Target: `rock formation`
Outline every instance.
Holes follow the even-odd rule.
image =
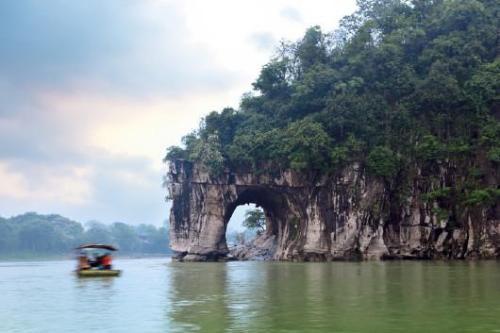
[[[452,185],[458,172],[452,168],[442,168],[432,177],[424,176],[421,169],[415,167],[414,173],[398,185],[398,190],[392,189],[395,185],[376,178],[369,178],[359,164],[353,164],[333,175],[319,176],[313,172],[301,173],[290,171],[249,173],[226,170],[221,176],[211,176],[201,165],[181,160],[172,161],[167,175],[169,194],[173,204],[170,215],[170,247],[177,252],[179,260],[220,260],[226,258],[229,253],[225,238],[226,226],[236,207],[243,204],[253,203],[263,208],[266,216],[266,232],[253,244],[258,248],[253,250],[258,255],[266,252],[269,258],[276,260],[318,261],[348,259],[372,259],[495,258],[500,256],[500,231],[499,206],[462,208],[449,203],[426,199],[427,192]],[[241,250],[241,257],[253,257]],[[498,182],[495,174],[492,183]],[[444,217],[442,211],[448,211]]]

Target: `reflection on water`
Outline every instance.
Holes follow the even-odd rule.
[[[223,267],[223,264],[190,264],[188,270],[182,263],[172,263],[169,268],[172,270],[172,287],[168,296],[171,302],[171,309],[168,314],[169,319],[174,323],[173,328],[175,332],[203,331],[204,332],[221,332],[228,324],[228,314],[226,294],[227,272]]]
[[[171,264],[172,278],[171,310],[168,315],[178,332],[402,332],[459,332],[500,331],[500,294],[498,286],[500,282],[500,270],[497,262],[443,263],[421,262],[389,262],[335,263],[330,264],[254,263],[241,263],[213,264]]]
[[[112,285],[116,278],[110,277],[105,277],[83,278],[79,278],[75,275],[74,280],[75,278],[76,288],[81,289],[83,293],[101,293],[107,289],[111,289]]]
[[[500,332],[500,262],[426,262],[290,263],[239,262],[223,263],[176,263],[161,259],[141,259],[137,260],[118,260],[117,264],[125,273],[119,278],[78,279],[71,271],[75,263],[68,261],[0,264],[0,332],[290,332]]]

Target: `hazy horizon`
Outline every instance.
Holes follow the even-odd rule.
[[[237,207],[228,223],[227,230],[228,233],[235,232],[241,232],[245,229],[242,224],[246,210],[256,208],[256,204],[245,204]],[[66,218],[70,217],[65,216],[56,212],[48,213],[41,213],[34,211],[26,211],[18,214],[14,214],[9,216],[5,216],[0,213],[0,218],[8,219],[27,214],[31,214],[31,213],[43,215],[58,215]],[[81,223],[84,227],[90,223],[97,222],[102,223],[108,225],[118,222],[122,222],[127,224],[131,224],[129,222],[117,220],[113,221],[102,221],[98,219],[83,220],[79,220],[70,218],[72,220]],[[157,224],[144,222],[145,223],[137,223],[140,224],[154,225],[158,227],[163,226],[168,223],[168,213],[167,216],[162,222]]]

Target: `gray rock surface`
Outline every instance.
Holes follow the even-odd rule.
[[[169,195],[173,202],[170,217],[170,247],[177,252],[179,260],[201,261],[208,260],[225,260],[230,255],[225,238],[226,226],[236,207],[243,204],[253,203],[263,208],[266,216],[266,232],[249,246],[233,250],[232,256],[242,259],[259,259],[313,261],[356,259],[435,259],[494,258],[500,257],[500,221],[498,217],[498,204],[492,208],[468,208],[458,211],[456,207],[443,207],[450,211],[454,211],[454,215],[444,218],[436,213],[443,203],[424,201],[424,193],[450,185],[456,176],[453,170],[440,169],[438,177],[422,177],[417,167],[413,177],[409,177],[404,185],[404,196],[379,179],[367,177],[363,169],[355,163],[334,175],[320,176],[313,174],[302,174],[288,170],[276,173],[262,171],[256,174],[227,171],[219,177],[212,177],[202,166],[180,160],[170,164],[168,179]]]
[[[277,244],[275,236],[264,233],[247,243],[230,249],[230,256],[235,259],[240,260],[272,260],[274,255],[276,251]]]

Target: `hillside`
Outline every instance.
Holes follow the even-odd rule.
[[[183,192],[178,194],[175,186],[173,215],[186,209],[177,195],[192,196],[202,210],[207,189],[184,187],[186,181],[217,185],[242,177],[240,183],[249,186],[276,186],[290,173],[310,181],[291,181],[288,186],[328,187],[323,196],[340,196],[341,203],[347,200],[352,207],[339,207],[334,199],[310,201],[320,190],[297,194],[302,202],[286,201],[293,211],[284,214],[283,221],[275,221],[283,251],[277,257],[289,257],[306,250],[312,216],[308,216],[312,205],[321,212],[314,251],[329,252],[337,241],[335,230],[344,228],[350,215],[357,240],[348,246],[351,252],[364,251],[360,238],[365,231],[371,238],[380,225],[378,242],[386,245],[385,255],[398,256],[399,250],[410,238],[408,256],[427,257],[436,255],[458,257],[488,252],[487,256],[495,255],[499,220],[500,109],[499,2],[490,0],[417,0],[409,1],[387,0],[358,1],[358,11],[342,20],[340,29],[326,34],[318,27],[308,29],[301,41],[280,44],[274,58],[263,67],[250,93],[245,94],[238,109],[228,108],[208,114],[203,120],[199,129],[183,137],[183,147],[169,147],[165,160],[173,162],[170,177]],[[297,220],[298,239],[287,239],[284,224],[289,223],[292,212]],[[221,187],[216,200],[230,205],[239,183],[229,193]],[[347,179],[351,181],[347,188],[336,188]],[[407,226],[415,227],[407,235],[402,233]],[[216,245],[215,251],[225,251],[222,245]],[[258,175],[269,180],[263,184]],[[215,238],[209,241],[219,244],[220,240]],[[236,174],[226,179],[227,172]],[[186,244],[178,247],[189,250]]]
[[[281,45],[275,58],[265,65],[253,85],[254,91],[245,95],[238,110],[228,108],[205,117],[199,129],[183,138],[184,147],[170,147],[165,160],[180,158],[202,163],[214,174],[220,174],[225,166],[256,171],[263,167],[279,170],[289,168],[299,171],[314,170],[320,173],[334,173],[353,162],[361,162],[371,176],[383,178],[393,187],[412,173],[415,163],[425,169],[429,178],[441,167],[451,166],[461,170],[462,175],[453,187],[429,195],[436,197],[451,197],[464,205],[491,204],[499,198],[498,180],[492,172],[497,169],[500,162],[500,68],[498,35],[499,27],[499,2],[490,0],[472,1],[447,0],[439,1],[380,1],[360,1],[358,12],[344,19],[338,32],[324,34],[318,26],[310,28],[301,41]]]

